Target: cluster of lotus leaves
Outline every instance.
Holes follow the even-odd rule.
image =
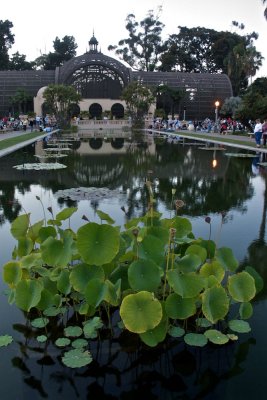
[[[217,248],[213,241],[194,237],[190,221],[182,217],[163,219],[159,213],[153,212],[127,222],[123,228],[114,225],[112,218],[101,210],[97,211],[101,223],[86,222],[75,232],[70,228],[72,215],[78,210],[74,206],[63,210],[50,219],[31,223],[29,214],[20,215],[11,225],[11,233],[17,241],[11,260],[3,266],[3,279],[9,287],[9,302],[14,303],[21,309],[28,312],[36,308],[41,314],[41,318],[33,321],[33,327],[39,331],[39,341],[45,341],[44,328],[48,329],[50,319],[66,313],[69,308],[83,316],[87,322],[87,327],[66,327],[63,337],[57,339],[58,347],[70,346],[71,337],[83,335],[62,358],[66,365],[74,363],[76,368],[90,362],[91,356],[83,346],[90,340],[98,338],[97,332],[103,327],[100,317],[104,311],[112,315],[116,313],[120,316],[120,328],[125,329],[140,337],[145,344],[153,347],[164,341],[169,336],[182,338],[188,345],[203,346],[210,342],[219,345],[238,339],[238,334],[251,331],[248,321],[253,312],[252,300],[262,288],[262,279],[252,267],[247,267],[240,272],[238,262],[229,248]],[[235,309],[236,318],[229,319],[231,308]]]

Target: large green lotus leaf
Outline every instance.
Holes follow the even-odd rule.
[[[120,280],[114,284],[108,280],[105,280],[106,290],[104,299],[107,303],[112,305],[113,306],[118,306],[120,302],[121,290],[121,280]]]
[[[85,298],[88,304],[92,306],[96,307],[104,300],[106,292],[106,286],[104,281],[97,278],[93,279],[92,279],[88,282],[84,292]]]
[[[111,225],[115,223],[115,221],[106,213],[100,210],[97,210],[96,212],[98,216],[101,220],[101,221],[105,221],[109,224],[111,224]]]
[[[185,335],[184,338],[185,343],[191,346],[202,347],[204,347],[207,343],[208,341],[204,334],[193,333],[189,333]]]
[[[29,269],[33,267],[40,267],[42,264],[41,254],[38,252],[34,253],[32,253],[23,257],[22,256],[20,261],[23,268]]]
[[[197,271],[197,270],[200,266],[202,263],[201,259],[198,255],[194,254],[187,254],[180,259],[176,261],[176,267],[180,272],[184,272],[185,273]]]
[[[128,278],[130,285],[133,289],[137,291],[144,290],[152,292],[156,291],[161,281],[162,271],[154,261],[148,260],[138,259],[132,263],[129,267],[128,272]]]
[[[39,302],[41,298],[41,293],[43,289],[43,284],[38,280],[31,280],[27,279],[25,280],[21,280],[17,285],[15,296],[15,302],[17,306],[21,309],[25,311],[29,311],[32,308],[36,306]]]
[[[242,302],[247,302],[254,298],[256,293],[256,290],[254,278],[248,273],[244,271],[241,272],[229,277],[228,282],[228,289],[230,294],[235,301]]]
[[[167,315],[168,316],[173,319],[179,319],[183,320],[188,318],[196,313],[196,308],[195,299],[193,298],[183,298],[177,294],[175,293],[171,293],[167,298],[165,304],[165,311]]]
[[[98,330],[102,328],[103,324],[103,323],[99,317],[93,317],[93,318],[87,321],[86,322],[84,325],[83,330],[85,338],[89,338],[92,339],[96,338],[98,334]]]
[[[217,258],[225,270],[233,272],[236,270],[239,264],[233,253],[232,249],[224,247],[223,247],[219,249],[218,249],[216,254]]]
[[[39,232],[40,230],[43,226],[44,221],[42,220],[40,221],[39,221],[34,224],[29,226],[28,235],[29,238],[34,242],[36,241],[39,235]]]
[[[165,244],[161,240],[156,237],[151,235],[146,235],[140,244],[138,249],[138,253],[139,257],[144,259],[147,260],[152,260],[159,265],[161,265],[164,260],[165,256],[164,257],[165,249]]]
[[[70,262],[72,258],[72,249],[71,244],[72,246],[73,239],[70,237],[63,242],[52,237],[48,237],[44,242],[42,242],[41,246],[42,258],[45,263],[51,266],[66,267]]]
[[[204,315],[209,322],[215,323],[219,320],[225,317],[229,310],[229,299],[226,292],[224,288],[220,286],[214,287],[208,289],[204,291],[202,298],[202,310]]]
[[[85,366],[89,364],[93,361],[91,354],[87,351],[83,351],[83,349],[75,349],[64,353],[64,356],[62,357],[62,361],[67,367],[74,368],[79,368]]]
[[[204,289],[205,285],[205,279],[199,275],[193,272],[192,273],[184,274],[179,273],[179,271],[175,270],[168,270],[167,275],[168,281],[170,285],[177,294],[184,298],[194,298]]]
[[[128,279],[128,271],[129,265],[119,265],[111,274],[109,278],[112,283],[116,283],[119,279],[121,282],[121,290],[124,291],[129,289],[130,287]]]
[[[76,212],[78,208],[76,207],[68,207],[70,208],[66,208],[61,211],[56,215],[56,219],[60,221],[68,219]]]
[[[186,250],[185,254],[192,254],[196,255],[201,259],[202,263],[206,261],[207,257],[207,252],[205,248],[201,246],[196,244],[191,244]]]
[[[254,268],[250,266],[247,266],[245,269],[245,271],[249,273],[254,279],[255,281],[256,293],[258,293],[262,290],[264,286],[264,282],[262,278]]]
[[[253,314],[253,308],[251,303],[249,302],[244,302],[246,303],[241,303],[239,309],[239,314],[242,319],[249,319]]]
[[[140,337],[143,342],[147,345],[151,347],[154,347],[165,340],[168,329],[168,320],[167,318],[163,318],[159,324],[153,329],[146,332],[140,334]]]
[[[210,341],[215,344],[221,345],[225,344],[229,341],[229,337],[221,332],[215,329],[206,330],[204,334],[209,340]]]
[[[155,328],[160,322],[162,318],[163,313],[161,304],[154,296],[151,292],[144,291],[140,291],[139,293],[127,295],[123,300],[120,309],[120,314],[123,322],[125,326],[129,331],[140,334]]]
[[[57,281],[57,287],[60,292],[66,295],[68,295],[71,291],[71,286],[69,278],[70,273],[68,272],[70,271],[63,269],[65,270],[62,270]]]
[[[23,237],[25,238],[19,238],[18,241],[17,253],[19,257],[22,257],[30,254],[33,248],[33,243],[31,239],[27,237]]]
[[[216,278],[218,283],[219,282],[220,283],[223,279],[225,275],[225,271],[221,264],[218,261],[214,260],[213,261],[209,263],[205,263],[201,268],[200,271],[200,275],[207,278],[211,276],[217,277]]]
[[[228,324],[230,329],[235,332],[242,333],[247,333],[251,331],[251,328],[248,322],[241,320],[230,320]]]
[[[72,285],[75,290],[83,294],[88,283],[91,279],[96,279],[96,278],[101,280],[104,281],[105,275],[102,267],[101,266],[89,265],[84,263],[74,266],[70,274],[70,281]]]
[[[21,263],[16,261],[8,261],[3,267],[3,276],[4,282],[13,287],[17,285],[20,280],[22,279],[22,272]]]
[[[24,214],[19,216],[12,222],[10,231],[14,238],[18,240],[18,239],[23,238],[27,235],[28,227],[29,229],[30,218],[30,214]]]
[[[78,229],[77,234],[77,247],[84,261],[89,264],[102,265],[111,262],[118,252],[120,244],[120,237],[119,233],[117,229],[109,225],[105,224],[100,225],[95,223],[88,223]]]
[[[190,221],[186,218],[180,217],[176,217],[173,219],[172,228],[176,229],[175,237],[178,238],[182,238],[186,236],[192,232],[192,225]]]
[[[205,240],[201,239],[198,244],[206,249],[207,253],[207,258],[211,259],[214,258],[215,254],[216,246],[215,242],[211,240]]]
[[[169,229],[164,228],[159,226],[152,226],[147,229],[147,234],[156,237],[162,241],[162,242],[166,244],[168,243],[170,232],[169,234]]]
[[[41,296],[41,298],[38,304],[37,305],[38,310],[44,310],[50,307],[57,305],[58,301],[57,302],[57,297],[51,293],[48,289],[44,288],[42,291]]]
[[[55,228],[51,226],[47,226],[49,227],[44,227],[40,228],[37,240],[35,240],[39,243],[40,243],[44,242],[47,238],[51,237],[56,238],[57,236],[57,232]]]

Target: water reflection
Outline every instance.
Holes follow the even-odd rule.
[[[21,171],[14,169],[13,165],[29,162],[36,162],[35,154],[40,154],[49,145],[45,140],[1,159],[0,192],[1,209],[0,216],[2,247],[1,259],[7,261],[4,252],[11,258],[12,244],[8,235],[11,221],[22,212],[31,212],[34,220],[42,219],[42,210],[35,197],[36,193],[41,198],[45,209],[52,205],[55,213],[66,206],[78,205],[79,216],[73,223],[75,228],[81,224],[81,215],[90,213],[89,218],[93,220],[95,210],[100,209],[110,213],[117,223],[123,224],[126,219],[142,215],[146,212],[149,198],[146,183],[148,179],[152,182],[155,202],[154,207],[166,217],[175,214],[173,193],[175,189],[175,199],[181,199],[185,204],[182,210],[183,215],[190,218],[199,236],[205,237],[209,234],[203,218],[211,216],[212,235],[216,236],[214,226],[223,224],[220,240],[221,245],[229,245],[241,261],[241,267],[250,264],[267,280],[266,270],[267,248],[266,243],[267,179],[266,170],[258,165],[258,159],[227,157],[224,151],[199,149],[202,145],[186,142],[170,143],[163,138],[139,135],[136,140],[129,134],[115,139],[104,135],[75,140],[63,162],[68,168],[55,171]],[[267,385],[262,366],[266,364],[262,348],[267,348],[262,332],[267,331],[266,318],[257,313],[257,307],[252,326],[252,333],[246,335],[242,342],[232,343],[222,348],[214,346],[195,350],[178,341],[171,340],[155,349],[148,349],[139,343],[133,335],[122,335],[111,340],[107,333],[101,342],[92,342],[93,363],[88,367],[73,371],[63,366],[61,359],[61,351],[53,345],[53,329],[47,346],[37,344],[35,331],[23,317],[21,322],[11,323],[4,321],[1,333],[15,334],[16,340],[10,349],[5,349],[6,362],[0,366],[0,376],[10,375],[10,381],[6,380],[0,389],[1,399],[61,398],[71,399],[82,398],[131,399],[136,397],[152,399],[230,399],[236,382],[240,383],[239,388],[240,399],[246,399],[246,376],[256,384],[261,381],[261,391],[256,395],[263,400]],[[114,196],[74,200],[70,197],[56,197],[57,191],[83,187],[108,190]],[[12,321],[12,307],[2,304],[0,308],[5,307],[5,319]],[[255,302],[265,308],[266,288]],[[12,387],[12,394],[5,398],[4,385]],[[63,325],[59,324],[54,327],[57,336]],[[250,363],[251,354],[255,354],[256,365]],[[216,158],[216,168],[211,165]],[[6,313],[6,307],[10,307],[10,312]]]

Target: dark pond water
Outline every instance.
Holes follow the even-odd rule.
[[[72,149],[64,159],[60,160],[68,168],[54,171],[18,171],[12,166],[28,162],[36,162],[35,154],[42,154],[47,144],[42,141],[0,159],[0,208],[1,265],[10,260],[14,244],[10,231],[10,224],[19,213],[30,212],[33,223],[43,218],[43,207],[37,196],[41,199],[45,210],[51,206],[55,213],[67,206],[77,205],[78,210],[71,220],[71,227],[75,230],[83,223],[82,216],[86,215],[92,221],[99,221],[95,210],[101,210],[109,214],[118,224],[123,225],[127,219],[145,214],[148,201],[145,182],[148,177],[153,183],[156,209],[168,217],[173,216],[172,189],[176,189],[175,197],[186,202],[181,214],[190,219],[195,236],[209,238],[209,226],[205,221],[206,216],[211,217],[211,238],[223,246],[231,247],[242,266],[251,265],[267,280],[266,212],[267,208],[266,169],[257,167],[258,158],[230,157],[226,153],[236,153],[235,149],[203,149],[203,144],[173,143],[139,136],[135,143],[129,137],[113,139],[84,139],[72,143]],[[267,313],[266,288],[254,302],[254,313],[250,321],[252,332],[241,335],[239,341],[223,346],[208,346],[202,349],[189,347],[180,340],[171,340],[155,349],[147,348],[126,335],[115,336],[111,342],[107,334],[101,342],[92,343],[93,363],[86,367],[75,370],[65,367],[60,360],[60,351],[51,345],[46,347],[37,343],[24,314],[15,307],[8,304],[4,293],[6,286],[0,279],[0,335],[10,334],[15,339],[11,345],[0,348],[0,400],[49,399],[148,399],[213,399],[226,400],[267,399]],[[222,212],[225,216],[221,228]]]

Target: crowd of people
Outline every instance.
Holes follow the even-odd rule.
[[[206,118],[203,120],[195,120],[191,121],[179,120],[179,118],[170,118],[166,119],[162,118],[154,118],[152,125],[150,128],[162,130],[187,130],[205,132],[217,132],[223,134],[227,132],[235,133],[239,131],[245,131],[246,127],[239,121],[236,120],[229,117],[224,119],[220,118],[216,121]]]
[[[47,128],[51,128],[55,126],[56,122],[55,118],[48,115],[44,117],[39,116],[31,117],[27,115],[21,115],[16,118],[11,116],[7,117],[2,117],[0,120],[0,130],[4,131],[21,130],[25,131],[29,128],[31,132],[35,130],[42,131]]]

